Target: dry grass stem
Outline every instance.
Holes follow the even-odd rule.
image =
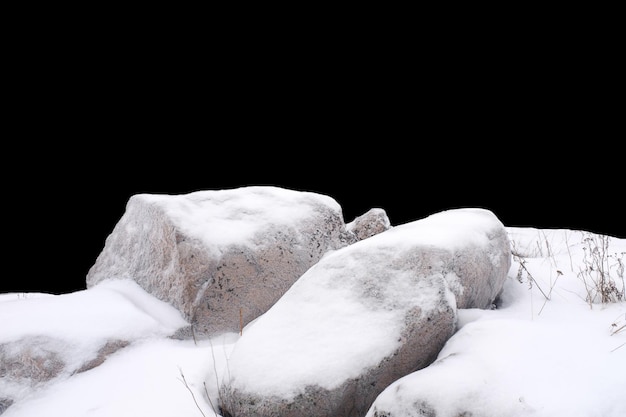
[[[531,273],[525,265],[526,261],[523,256],[520,255],[513,250],[512,255],[517,262],[518,262],[520,266],[517,274],[517,278],[520,283],[523,282],[523,272],[525,272],[526,276],[529,280],[529,284],[532,289],[533,282],[545,298],[547,300],[549,300],[549,296],[545,293],[534,278]]]
[[[189,386],[182,371],[183,370],[179,368],[180,373],[181,377],[181,381],[184,385],[191,395],[196,406],[200,412],[204,417],[206,417],[206,415],[203,411],[199,405],[193,392]]]
[[[609,251],[610,237],[603,235],[599,235],[587,234],[583,241],[584,244],[583,267],[579,268],[578,276],[584,284],[587,295],[587,301],[591,308],[595,302],[605,303],[618,302],[626,299],[625,293],[623,253],[619,254],[617,253],[611,254]],[[621,280],[621,289],[619,288]]]

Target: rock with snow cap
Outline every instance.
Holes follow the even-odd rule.
[[[187,324],[178,311],[168,304],[155,299],[147,294],[133,282],[108,280],[91,289],[63,295],[39,294],[6,294],[0,300],[0,401],[7,408],[35,390],[99,366],[110,356],[138,339],[169,336]]]
[[[373,208],[362,215],[357,217],[351,222],[346,225],[348,231],[354,234],[356,241],[365,239],[388,230],[391,226],[390,221],[384,209],[378,208]]]
[[[506,228],[490,210],[467,208],[446,211],[432,215],[421,221],[423,226],[422,235],[423,243],[431,248],[427,252],[433,265],[440,270],[456,298],[457,308],[477,308],[482,309],[491,308],[503,288],[511,263],[511,246]]]
[[[58,378],[68,377],[73,374],[83,372],[96,367],[105,361],[107,357],[130,343],[126,341],[114,340],[107,341],[100,349],[97,345],[75,343],[62,337],[54,337],[42,335],[31,335],[6,343],[0,342],[0,392],[6,396],[6,407],[25,394],[46,385]]]
[[[138,194],[130,198],[123,216],[105,242],[105,247],[86,277],[88,288],[106,278],[122,278],[134,280],[149,293],[179,309],[192,326],[180,337],[205,336],[225,332],[235,332],[272,306],[296,280],[328,251],[337,249],[355,241],[355,236],[346,230],[341,208],[335,200],[325,195],[267,186],[254,186],[233,189],[200,191],[181,195]]]
[[[510,252],[504,227],[492,213],[485,210],[462,209],[440,213],[418,221],[399,226],[331,253],[306,272],[274,306],[247,329],[237,343],[229,360],[229,370],[220,389],[223,415],[233,417],[278,415],[282,417],[309,416],[363,416],[379,393],[395,380],[431,363],[455,329],[457,298],[466,306],[491,304],[507,274]],[[491,288],[487,297],[482,295],[487,292],[463,287],[463,277],[469,276],[471,285],[477,270],[481,271],[483,279],[496,282],[480,284]]]

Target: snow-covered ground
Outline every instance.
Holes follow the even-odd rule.
[[[463,309],[459,313],[459,330],[448,342],[433,365],[397,381],[403,389],[384,391],[376,403],[403,416],[403,399],[426,398],[440,417],[457,416],[459,409],[483,417],[531,416],[536,417],[626,417],[626,302],[623,297],[626,239],[606,238],[581,231],[523,228],[507,228],[513,245],[513,262],[498,307],[492,310]],[[64,340],[71,346],[82,344],[88,352],[112,338],[131,340],[131,344],[115,352],[100,366],[71,376],[65,373],[27,393],[6,410],[2,417],[57,417],[216,416],[219,380],[228,377],[228,356],[239,337],[239,333],[225,334],[205,341],[177,340],[166,337],[184,321],[175,309],[154,299],[133,283],[106,281],[89,290],[57,296],[38,294],[0,294],[0,344],[34,334],[45,334]],[[603,291],[615,299],[603,303],[597,290],[601,277],[608,278]],[[0,376],[0,400],[4,393],[20,394]]]
[[[437,412],[436,417],[464,415],[490,417],[526,416],[541,417],[613,417],[626,416],[626,302],[588,303],[587,296],[598,296],[591,281],[600,277],[590,268],[603,254],[590,252],[603,247],[605,272],[623,293],[626,243],[623,239],[605,239],[580,231],[508,228],[515,254],[500,304],[495,310],[459,310],[458,332],[449,340],[434,364],[398,381],[379,397],[377,404],[384,410],[395,412],[394,416],[415,416],[402,408],[422,398]]]

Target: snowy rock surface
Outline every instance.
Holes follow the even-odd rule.
[[[334,250],[354,241],[354,235],[347,232],[340,205],[328,196],[273,187],[258,186],[216,191],[203,191],[182,195],[162,195],[142,194],[131,197],[124,214],[105,243],[105,247],[88,274],[86,283],[89,287],[107,278],[124,278],[134,280],[149,293],[175,306],[193,326],[196,335],[208,335],[235,331],[263,313],[280,298],[291,285],[329,250]]]
[[[376,399],[366,417],[447,417],[470,416],[493,417],[586,417],[590,416],[619,417],[626,415],[626,379],[623,371],[626,367],[626,333],[614,331],[626,323],[626,304],[607,305],[601,310],[593,311],[574,295],[565,291],[561,295],[570,299],[553,300],[546,304],[540,315],[529,318],[529,310],[532,306],[528,295],[529,289],[512,277],[507,282],[509,303],[497,310],[459,310],[459,330],[447,343],[436,361],[428,367],[401,378],[384,390]],[[540,258],[541,268],[548,269],[546,258]],[[542,295],[536,290],[535,301]],[[537,311],[542,307],[538,302]]]
[[[379,208],[373,208],[362,215],[357,217],[351,222],[346,225],[347,230],[353,234],[357,240],[362,240],[383,232],[391,228],[391,223],[385,211]]]
[[[4,296],[0,301],[0,402],[8,403],[43,385],[98,366],[110,355],[134,341],[150,337],[166,337],[187,324],[174,308],[153,298],[131,281],[107,281],[89,290],[56,296],[49,295],[23,296]],[[115,310],[110,309],[108,305],[117,305]]]
[[[421,251],[428,255],[430,264],[439,269],[444,276],[456,298],[457,308],[490,308],[501,291],[511,264],[511,248],[506,228],[492,212],[484,209],[457,209],[434,214],[420,221],[421,226],[420,237],[422,245],[431,249]]]
[[[391,384],[375,401],[368,417],[470,417],[626,417],[626,377],[626,300],[603,304],[591,286],[598,266],[594,257],[604,254],[604,268],[620,292],[623,288],[624,266],[626,262],[626,240],[573,230],[518,228],[508,227],[514,257],[497,309],[457,309],[457,331],[447,342],[434,363]],[[165,335],[186,323],[175,308],[148,295],[134,282],[127,280],[109,280],[88,290],[57,296],[36,293],[0,294],[0,344],[10,344],[20,340],[43,341],[49,339],[65,341],[67,346],[84,342],[87,349],[74,349],[76,363],[97,364],[95,353],[117,348],[117,343],[107,345],[106,340],[131,340],[130,345],[117,351],[95,368],[69,376],[64,372],[32,389],[16,383],[0,370],[0,414],[4,417],[60,416],[123,417],[222,416],[218,408],[220,383],[228,379],[232,349],[242,337],[236,332],[206,340],[174,340]],[[282,338],[289,345],[276,350],[275,358],[294,348],[306,348],[307,341],[294,342],[295,338],[308,333],[308,344],[315,347],[313,332],[307,333],[300,322],[285,333],[293,332],[294,338]],[[283,365],[280,358],[273,360],[286,375],[271,373],[277,381],[291,382],[294,367],[308,367],[309,357],[316,357],[316,349],[310,349],[302,364]],[[325,365],[316,367],[317,380],[336,379],[335,365],[343,363],[331,357]],[[354,329],[344,325],[347,334],[339,340],[357,340]],[[260,344],[256,352],[266,357],[273,355],[262,350],[271,344]],[[255,328],[256,322],[244,329],[244,338]],[[300,305],[293,305],[293,311],[285,313],[299,315]],[[17,373],[27,374],[27,369],[14,369]],[[10,368],[1,358],[0,367]],[[182,382],[183,372],[188,386]],[[300,415],[309,416],[309,409]]]
[[[224,415],[249,417],[270,415],[291,416],[363,416],[379,393],[394,380],[429,364],[456,329],[456,296],[466,305],[489,305],[500,291],[510,264],[510,249],[504,227],[490,211],[465,209],[440,213],[422,220],[402,225],[329,254],[304,274],[272,308],[248,329],[236,344],[229,362],[229,376],[221,387]],[[468,277],[472,286],[477,273],[483,274],[481,285],[489,290],[465,288],[463,278]],[[452,283],[454,293],[448,288]]]

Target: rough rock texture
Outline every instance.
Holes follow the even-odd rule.
[[[216,191],[203,191],[177,196],[141,194],[130,197],[125,213],[107,239],[103,250],[87,275],[88,288],[106,278],[132,278],[147,292],[177,308],[191,324],[195,336],[207,336],[221,332],[236,331],[266,311],[299,277],[328,251],[337,249],[355,241],[355,236],[346,230],[340,206],[330,197],[312,193],[260,186]]]
[[[134,341],[171,336],[177,329],[187,324],[178,311],[170,305],[160,301],[148,294],[132,281],[108,280],[90,289],[61,295],[41,294],[5,294],[0,299],[0,402],[13,407],[35,390],[59,382],[100,365],[111,355]]]
[[[99,349],[94,349],[90,356],[89,350],[93,346],[79,346],[65,340],[41,335],[35,335],[0,344],[0,411],[9,407],[20,396],[60,376],[66,376],[91,369],[103,363],[107,357],[128,344],[126,341],[116,340],[109,341]],[[93,356],[93,359],[82,362],[76,358]]]
[[[13,400],[6,398],[0,398],[0,415],[1,415],[13,404]]]
[[[80,368],[75,371],[75,373],[79,373],[87,371],[101,365],[101,364],[105,362],[108,357],[119,350],[129,345],[130,342],[123,340],[110,340],[101,348],[98,351],[95,358],[83,364]]]
[[[408,373],[426,366],[432,362],[455,329],[456,313],[453,297],[440,278],[426,277],[416,286],[413,295],[417,299],[430,298],[423,307],[404,303],[393,306],[393,301],[379,294],[372,294],[364,298],[364,304],[382,302],[381,316],[363,314],[358,322],[346,323],[339,317],[335,318],[338,326],[359,326],[364,336],[372,334],[369,325],[373,322],[388,322],[383,316],[390,316],[388,326],[397,330],[388,335],[392,347],[380,349],[363,350],[362,346],[368,344],[365,340],[357,338],[345,343],[352,343],[354,351],[347,354],[363,358],[363,363],[357,363],[329,385],[327,381],[315,381],[314,374],[310,383],[299,383],[302,379],[307,380],[307,376],[298,375],[303,369],[293,360],[294,381],[281,381],[293,392],[287,393],[273,393],[265,387],[260,394],[246,382],[241,384],[240,358],[233,356],[231,362],[230,380],[220,388],[222,414],[226,417],[258,417],[267,416],[300,417],[305,415],[309,417],[330,416],[360,417],[365,414],[378,394],[388,385]],[[304,366],[309,370],[322,369],[338,359],[349,359],[340,352],[336,352],[337,357],[329,357],[316,362],[314,353],[307,353],[307,346],[299,350],[302,362],[314,362]],[[276,346],[274,362],[284,360],[293,352],[281,351],[280,346]],[[254,368],[257,364],[253,354],[242,360],[249,362],[243,366]],[[321,345],[334,343],[331,339],[318,334]],[[302,320],[301,324],[306,327],[310,324]],[[377,358],[376,363],[372,363],[371,358]],[[389,309],[394,310],[395,314],[389,314]],[[254,345],[254,338],[247,342]],[[271,373],[266,378],[272,379]]]
[[[72,345],[65,341],[44,336],[30,336],[13,342],[0,344],[0,379],[23,381],[32,386],[51,380],[63,372],[80,373],[96,367],[103,363],[107,357],[129,344],[129,341],[117,340],[109,341],[94,353],[94,358],[84,363],[78,369],[72,369],[72,364],[68,363],[68,356],[72,356],[73,351],[84,348]]]
[[[422,220],[399,226],[329,254],[303,275],[284,296],[239,339],[229,360],[229,372],[220,389],[222,413],[227,417],[295,416],[322,416],[363,417],[380,392],[397,379],[431,363],[455,329],[457,299],[463,307],[489,307],[501,289],[510,265],[510,248],[505,228],[491,212],[478,209],[462,209],[439,213]],[[320,378],[318,369],[325,369]]]
[[[478,245],[459,251],[445,264],[444,268],[450,289],[455,293],[458,308],[479,308],[483,309],[492,307],[496,299],[501,292],[511,263],[509,242],[506,233],[501,230],[494,230],[493,234],[488,234],[489,242],[484,246]]]
[[[440,417],[435,409],[425,401],[417,400],[411,403],[406,404],[405,408],[398,413],[394,411],[380,410],[374,405],[365,417]],[[471,413],[460,412],[453,415],[449,417],[474,417]]]
[[[68,349],[62,341],[42,336],[31,336],[12,342],[0,344],[0,379],[7,381],[11,380],[24,381],[33,386],[41,382],[45,382],[59,375],[64,369],[66,364],[62,353]]]
[[[349,232],[353,233],[356,241],[362,240],[383,232],[391,228],[390,221],[385,211],[379,208],[374,208],[356,218],[346,226]]]

